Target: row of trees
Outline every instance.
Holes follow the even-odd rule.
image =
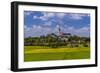
[[[64,46],[77,47],[80,45],[83,45],[84,47],[88,47],[90,42],[90,38],[88,37],[81,37],[74,35],[75,36],[70,36],[60,37],[53,34],[51,34],[46,36],[34,37],[24,38],[24,45],[27,46],[44,46],[55,47],[56,48],[60,46]]]

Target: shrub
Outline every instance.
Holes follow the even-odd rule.
[[[78,44],[74,46],[76,47],[80,46],[78,45]]]
[[[87,44],[83,44],[84,47],[88,47],[88,45]]]

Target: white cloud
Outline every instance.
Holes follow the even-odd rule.
[[[66,14],[64,13],[58,13],[46,12],[42,12],[43,16],[33,16],[33,19],[40,19],[44,21],[46,21],[51,18],[56,17],[60,18],[59,19],[63,18]]]
[[[58,13],[46,12],[42,12],[43,16],[33,16],[34,19],[40,19],[44,21],[46,21],[51,18],[56,17],[59,19],[61,19],[65,17],[66,16],[67,16],[71,19],[80,20],[81,19],[85,16],[90,16],[90,14],[86,14],[78,13]]]
[[[25,37],[33,36],[37,36],[46,35],[52,33],[58,34],[58,26],[57,26],[54,28],[49,27],[45,27],[33,25],[33,27],[30,27],[29,29],[29,27],[25,29],[29,31],[24,31],[25,33]],[[65,27],[61,27],[61,31],[65,33],[71,33],[72,35],[85,36],[89,36],[90,34],[90,28],[88,27],[83,27],[78,29],[70,26],[66,27],[65,29]]]
[[[84,14],[74,13],[70,13],[69,16],[69,18],[79,20],[83,18],[85,16],[91,16],[88,14]]]
[[[39,17],[37,16],[33,16],[33,19],[39,19]]]
[[[44,20],[49,20],[47,19],[51,18],[55,16],[55,13],[51,13],[43,12],[43,16],[40,16],[40,19],[46,21]]]
[[[82,19],[82,16],[78,14],[73,14],[69,15],[72,16],[70,18],[78,20],[78,19]]]
[[[42,12],[43,16],[33,16],[33,19],[40,19],[44,21],[48,20],[50,18],[55,16],[55,14],[53,13]]]
[[[29,31],[31,29],[25,25],[24,24],[24,29],[25,31]]]
[[[69,32],[70,31],[73,31],[75,29],[72,25],[71,27],[68,27]]]
[[[72,26],[73,27],[68,27],[68,30],[67,31],[73,34],[80,36],[89,36],[90,34],[90,27],[85,27],[87,26],[79,28],[78,29]]]
[[[62,18],[67,15],[64,13],[58,13],[55,15],[59,18]]]
[[[50,17],[48,18],[53,17],[55,16],[55,13],[44,13],[45,18],[46,17]]]
[[[46,22],[42,25],[47,26],[51,26],[52,24],[52,22],[50,21]]]
[[[26,16],[32,14],[34,12],[29,11],[25,11],[24,14]]]
[[[43,27],[39,25],[33,25],[32,27],[28,27],[29,29],[30,30],[26,31],[27,29],[25,25],[25,31],[24,29],[25,34],[24,32],[25,37],[35,36],[39,36],[49,34],[54,32],[53,29],[54,28],[48,27]]]
[[[83,18],[85,16],[90,16],[90,14],[86,14],[78,13],[61,13],[57,12],[59,13],[55,12],[57,13],[53,12],[40,12],[44,15],[40,16],[38,16],[34,15],[33,18],[34,19],[40,19],[44,21],[46,21],[50,19],[50,18],[57,17],[59,19],[61,19],[65,17],[66,16],[67,16],[71,19],[79,20]],[[32,12],[28,11],[30,12],[25,12],[25,15],[31,15],[29,14],[34,13]]]
[[[84,28],[80,28],[80,29],[76,31],[76,34],[80,36],[88,36],[89,38],[90,34],[90,31],[88,27],[82,27]]]
[[[90,31],[90,28],[88,27],[83,27],[79,29],[75,32],[78,33],[86,33]]]
[[[39,18],[44,21],[48,20],[49,19],[45,16],[40,16]]]

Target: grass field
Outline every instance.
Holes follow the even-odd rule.
[[[40,61],[55,60],[66,60],[81,59],[89,59],[90,57],[90,48],[88,47],[81,47],[83,46],[71,48],[65,46],[57,48],[52,48],[44,46],[24,46],[24,60],[25,62],[36,61]]]

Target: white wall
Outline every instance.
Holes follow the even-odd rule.
[[[10,11],[10,2],[14,0],[0,0],[0,73],[11,73],[10,69],[9,71],[10,67],[10,16],[11,18]],[[100,3],[98,0],[20,0],[23,1],[41,2],[52,3],[57,3],[68,4],[72,4],[87,5],[94,5],[92,6],[98,5],[99,7],[100,8],[99,2]],[[61,73],[67,73],[65,72],[70,73],[81,73],[79,72],[84,73],[90,72],[91,73],[91,72],[96,73],[100,72],[99,68],[100,68],[100,66],[98,67],[84,68],[80,68],[68,69],[52,70],[36,71],[34,72],[39,73],[56,73],[54,72],[59,73],[63,72]],[[99,56],[100,54],[100,50],[98,50]],[[100,28],[100,25],[97,27]],[[100,33],[99,32],[99,37],[100,37]],[[99,11],[98,13],[100,13],[100,9]],[[32,73],[32,71],[29,72]],[[99,15],[100,17],[100,14],[98,14]],[[97,40],[100,40],[100,38],[99,39]],[[19,0],[15,0],[17,1]],[[100,29],[99,30],[100,32]],[[99,42],[100,44],[100,41]],[[100,61],[100,58],[99,59]]]

